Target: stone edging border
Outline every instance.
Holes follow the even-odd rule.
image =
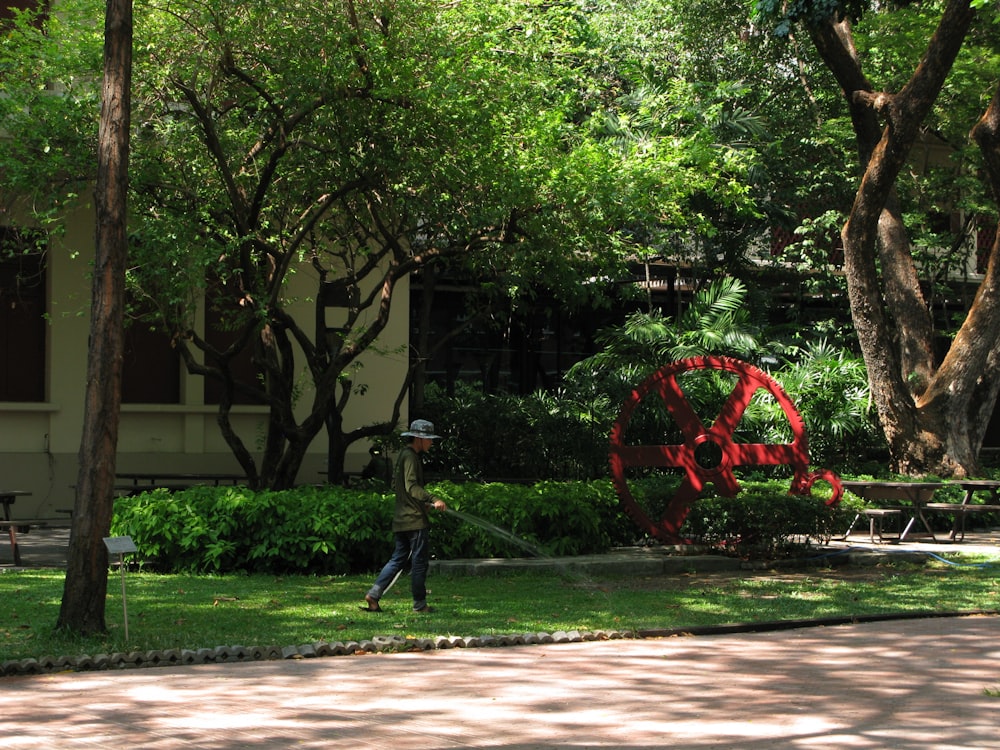
[[[397,636],[375,636],[367,640],[329,643],[325,642],[283,647],[248,647],[240,646],[209,648],[101,654],[95,656],[27,658],[0,662],[0,677],[74,671],[87,671],[296,659],[461,648],[481,648],[634,639],[763,632],[892,620],[931,618],[1000,615],[999,610],[978,610],[962,612],[921,612],[886,615],[849,616],[803,620],[797,620],[638,631],[558,631],[554,633],[531,633],[474,637],[442,636],[420,639]]]
[[[401,636],[374,636],[367,640],[329,643],[323,642],[293,646],[246,647],[242,646],[154,651],[119,652],[94,656],[29,658],[0,662],[0,677],[54,672],[136,668],[290,659],[459,648],[478,648],[575,642],[632,638],[637,634],[617,631],[571,632],[558,631],[554,633],[532,633],[464,638],[456,636],[438,636],[434,638],[405,638]]]

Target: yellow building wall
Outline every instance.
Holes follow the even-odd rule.
[[[90,304],[90,270],[95,236],[93,205],[80,205],[67,214],[65,236],[52,240],[47,261],[49,312],[46,403],[0,403],[0,489],[17,489],[32,493],[15,500],[13,518],[68,519],[66,512],[74,505],[83,416]],[[187,472],[242,473],[221,435],[215,421],[216,407],[203,405],[202,377],[188,375],[182,366],[181,405],[123,404],[117,458],[118,472]],[[406,374],[410,286],[402,282],[395,287],[391,318],[378,349],[391,354],[366,353],[355,383],[367,385],[364,395],[352,395],[345,417],[345,429],[390,418],[393,399]],[[267,418],[263,407],[234,407],[232,419],[237,431],[259,461],[258,448]],[[302,485],[324,482],[327,445],[326,433],[321,431],[311,446],[297,479]],[[293,277],[289,299],[313,298],[317,288],[317,275],[310,265],[304,264]],[[359,470],[368,462],[368,444],[359,442],[349,449],[346,469]],[[290,309],[302,320],[311,320],[315,312],[311,303],[302,301]],[[306,408],[312,400],[310,390],[304,391],[299,402]]]

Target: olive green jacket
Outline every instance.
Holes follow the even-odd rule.
[[[414,531],[429,528],[428,506],[433,503],[434,497],[423,488],[423,465],[420,455],[408,444],[402,450],[397,460],[394,475],[394,487],[396,499],[392,528],[393,532]]]

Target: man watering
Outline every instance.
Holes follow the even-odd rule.
[[[408,431],[401,433],[408,440],[396,461],[393,480],[396,499],[392,528],[395,540],[394,552],[365,596],[366,606],[360,609],[370,612],[382,612],[379,600],[398,577],[409,559],[411,564],[411,587],[414,611],[424,613],[432,611],[426,600],[426,577],[430,559],[429,542],[429,508],[444,512],[447,508],[444,501],[431,495],[424,487],[422,453],[428,451],[439,436],[435,434],[433,423],[418,418],[412,422]]]

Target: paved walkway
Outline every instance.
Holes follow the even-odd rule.
[[[382,748],[397,750],[437,748],[738,748],[745,750],[856,748],[942,750],[1000,748],[1000,698],[989,693],[1000,690],[1000,617],[967,617],[899,621],[755,634],[456,650],[5,678],[0,681],[0,748],[181,750],[188,749]]]
[[[379,654],[0,678],[0,748],[54,750],[141,748],[145,750],[335,748],[437,749],[456,748],[681,748],[739,748],[745,750],[853,748],[943,750],[1000,749],[1000,616],[900,620],[774,632]],[[935,545],[937,552],[958,551],[956,547]]]

